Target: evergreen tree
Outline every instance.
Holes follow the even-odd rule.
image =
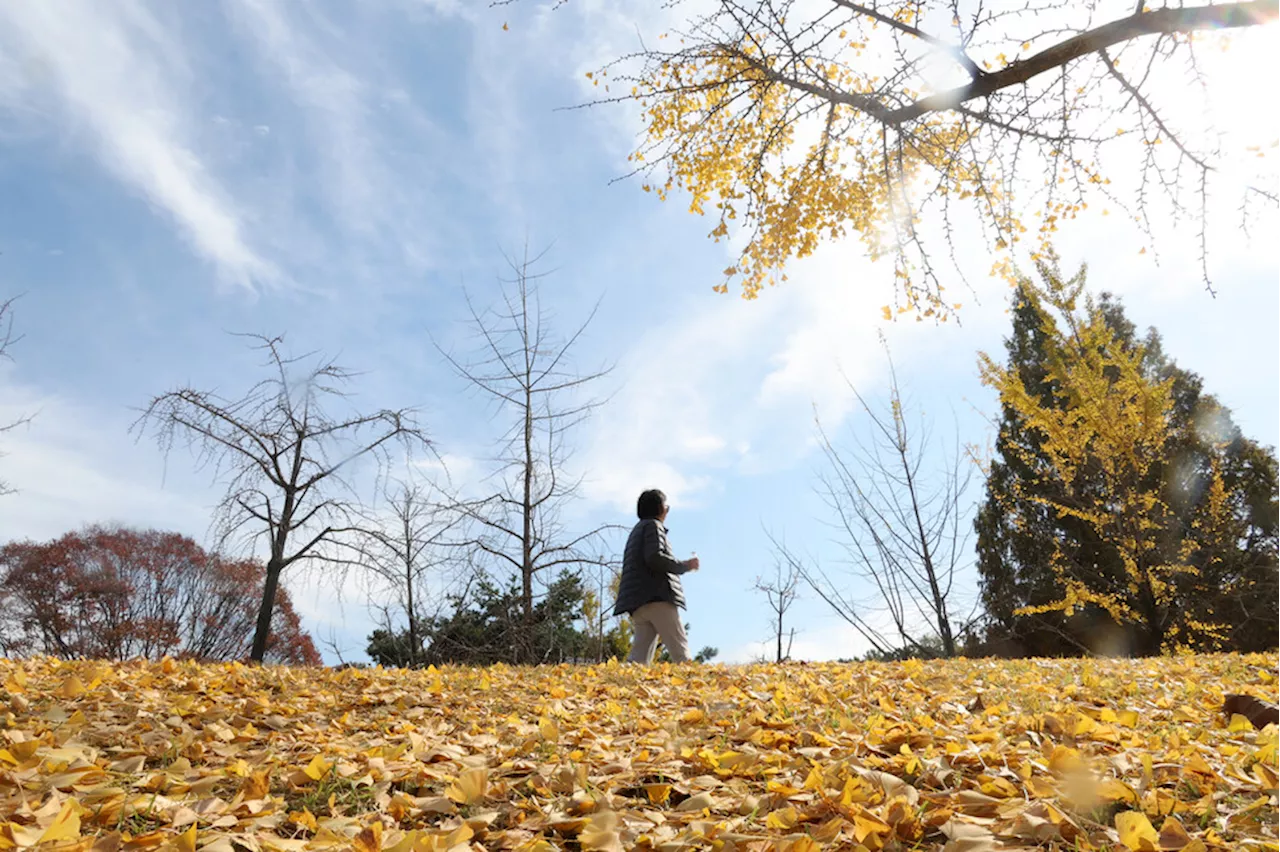
[[[1001,370],[1027,394],[1021,407],[1002,392],[1002,416],[995,457],[988,472],[986,499],[975,518],[981,591],[989,626],[980,650],[1019,654],[1056,655],[1095,651],[1154,653],[1175,640],[1196,646],[1252,650],[1276,647],[1277,599],[1276,538],[1276,454],[1243,436],[1224,407],[1204,391],[1200,376],[1181,368],[1165,354],[1159,334],[1152,328],[1141,341],[1119,302],[1105,293],[1095,302],[1084,297],[1085,270],[1065,282],[1051,266],[1041,266],[1042,288],[1025,279],[1013,296],[1013,330],[1006,342],[1007,366]],[[1085,447],[1065,480],[1046,448],[1046,430],[1029,425],[1028,407],[1060,414],[1080,402],[1054,373],[1052,359],[1062,357],[1064,332],[1048,316],[1044,302],[1057,302],[1063,317],[1075,312],[1077,302],[1087,302],[1086,317],[1095,316],[1115,345],[1117,359],[1134,358],[1141,385],[1164,389],[1156,395],[1165,399],[1157,450],[1120,494],[1097,448],[1101,441]],[[1064,579],[1054,566],[1070,565],[1093,575],[1095,589],[1127,587],[1126,552],[1090,513],[1070,510],[1075,504],[1115,511],[1138,492],[1147,495],[1141,561],[1149,567],[1181,566],[1163,578],[1171,584],[1161,608],[1147,600],[1151,624],[1120,616],[1093,600],[1063,607]],[[1102,371],[1111,394],[1119,391],[1116,365]],[[1211,632],[1191,628],[1213,624]]]
[[[502,588],[482,576],[469,594],[459,596],[453,600],[454,611],[449,615],[428,619],[424,625],[425,646],[415,655],[420,665],[454,663],[477,665],[554,663],[585,660],[594,653],[590,637],[575,625],[583,613],[584,589],[578,576],[565,572],[553,581],[527,617],[524,611],[522,590],[518,582]],[[375,662],[385,666],[408,666],[412,658],[407,630],[395,633],[378,629],[370,635],[366,651]]]

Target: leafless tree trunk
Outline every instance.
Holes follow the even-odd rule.
[[[802,575],[796,564],[783,558],[778,558],[775,563],[774,577],[766,582],[763,577],[757,577],[753,588],[765,595],[773,614],[771,621],[776,645],[775,662],[780,663],[790,658],[791,647],[795,632],[793,627],[790,632],[785,653],[783,647],[784,636],[788,636],[785,627],[785,617],[786,613],[798,595],[797,587]]]
[[[396,443],[407,453],[431,447],[410,409],[332,415],[327,408],[346,398],[343,389],[355,375],[326,358],[308,367],[309,356],[288,357],[282,352],[283,337],[248,335],[267,356],[264,366],[270,374],[237,399],[227,399],[214,392],[185,387],[154,397],[132,429],[138,434],[151,434],[166,455],[177,442],[193,449],[200,469],[211,465],[216,479],[225,484],[226,492],[218,508],[215,522],[220,549],[236,539],[251,548],[265,537],[269,551],[265,584],[250,659],[261,663],[267,644],[276,592],[283,569],[303,560],[344,561],[330,547],[340,535],[356,531],[354,508],[360,504],[353,483],[346,475],[354,462],[372,456],[383,470]]]
[[[589,385],[606,376],[610,368],[578,373],[571,364],[571,352],[595,315],[595,307],[568,337],[557,336],[539,297],[538,283],[546,274],[533,271],[543,256],[530,257],[526,252],[520,261],[506,258],[514,277],[501,280],[501,297],[497,308],[480,311],[468,297],[470,319],[480,343],[478,353],[468,360],[440,350],[459,376],[493,402],[500,418],[508,418],[509,427],[500,440],[493,477],[498,489],[491,496],[460,505],[481,531],[472,542],[495,563],[519,576],[525,621],[532,619],[535,577],[551,569],[574,569],[607,563],[600,546],[605,525],[583,532],[569,532],[561,520],[562,509],[577,496],[580,481],[566,478],[567,437],[602,401],[581,396]]]
[[[0,359],[12,359],[8,351],[11,345],[21,338],[14,336],[12,328],[13,316],[13,297],[0,302]],[[0,426],[0,434],[10,431],[30,421],[30,415],[24,415],[15,420]],[[0,496],[14,493],[14,489],[7,484],[4,480],[0,478]]]
[[[915,653],[925,652],[931,633],[947,657],[957,653],[952,608],[953,583],[969,558],[965,495],[972,470],[956,440],[951,453],[932,454],[929,430],[917,436],[906,415],[891,359],[888,411],[878,412],[851,386],[868,422],[868,437],[853,436],[851,448],[837,447],[818,421],[817,427],[827,467],[819,477],[819,491],[830,509],[851,569],[846,579],[835,579],[817,565],[807,565],[782,549],[784,557],[826,603],[865,637],[879,653],[888,654],[898,646]],[[896,638],[886,635],[886,616]]]

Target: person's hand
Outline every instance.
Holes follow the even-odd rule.
[[[697,556],[695,554],[688,562],[690,572],[691,571],[697,571],[699,568],[700,562]]]

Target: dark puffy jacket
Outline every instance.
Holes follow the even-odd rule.
[[[645,519],[636,524],[630,534],[625,547],[618,598],[613,615],[629,614],[649,602],[665,601],[684,608],[685,602],[679,575],[689,570],[688,563],[675,559],[668,543],[665,527],[656,519]]]

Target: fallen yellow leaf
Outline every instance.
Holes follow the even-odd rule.
[[[196,852],[197,845],[197,828],[195,822],[189,825],[188,829],[176,837],[174,841],[174,845],[176,852]]]
[[[1121,842],[1131,849],[1140,852],[1156,852],[1158,848],[1159,836],[1144,813],[1133,811],[1125,811],[1117,814],[1115,818],[1115,825]]]
[[[455,802],[466,805],[473,805],[483,801],[487,795],[489,784],[489,774],[487,770],[480,768],[473,768],[462,772],[446,789],[446,795]]]
[[[327,776],[333,767],[333,763],[324,759],[321,755],[316,755],[303,770],[306,776],[314,780],[318,781]]]
[[[80,815],[81,807],[75,800],[68,800],[62,806],[56,817],[40,836],[39,844],[79,840],[81,827]]]

